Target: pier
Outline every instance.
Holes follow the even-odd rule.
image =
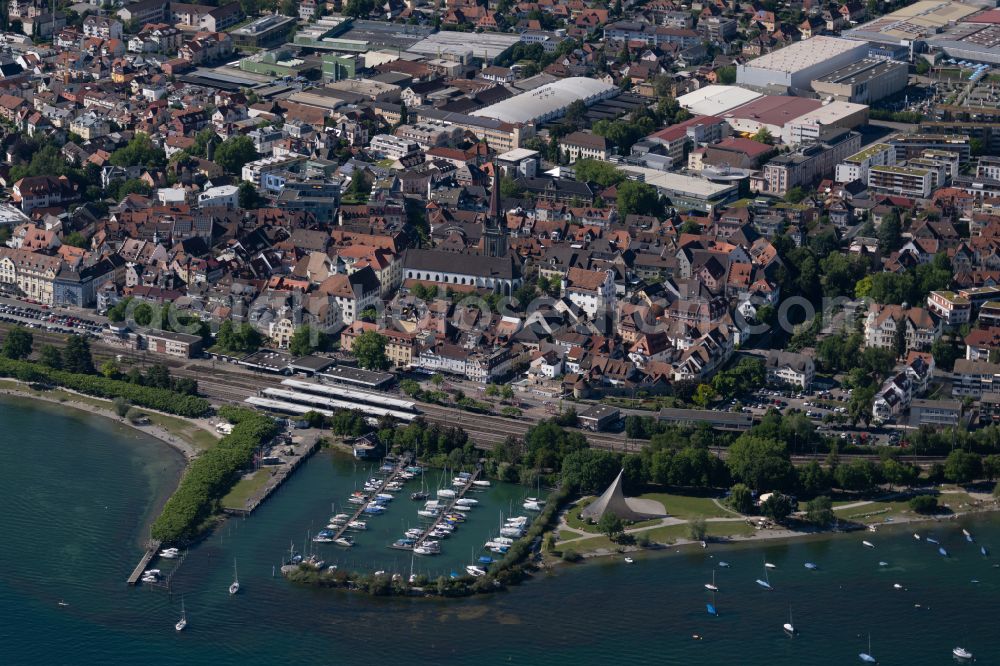
[[[384,492],[387,485],[397,479],[402,471],[409,465],[409,456],[404,456],[399,461],[393,471],[388,474],[382,481],[377,490],[371,492],[371,497],[373,502],[375,496]],[[358,508],[344,524],[337,529],[333,537],[334,541],[341,538],[348,529],[350,523],[358,520],[363,514],[365,509],[368,505],[368,501],[358,506]]]
[[[221,510],[226,514],[246,517],[252,514],[272,493],[278,489],[287,478],[320,447],[318,436],[310,443],[306,444],[305,450],[293,456],[284,464],[278,468],[261,491],[248,499],[245,508],[231,507],[225,507]]]
[[[421,536],[416,541],[413,546],[414,549],[421,546],[427,539],[430,533],[444,520],[446,515],[454,511],[458,500],[463,498],[478,478],[481,470],[478,466],[460,490],[456,492],[456,496],[450,500],[446,507],[440,511],[438,515],[430,525],[426,528]]]
[[[141,578],[144,572],[158,554],[161,543],[160,541],[151,541],[148,545],[147,549],[136,567],[126,581],[128,585],[133,586],[137,584]]]

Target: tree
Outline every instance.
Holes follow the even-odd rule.
[[[724,66],[715,70],[717,77],[718,83],[724,85],[731,85],[735,83],[736,79],[736,66]]]
[[[692,402],[702,408],[707,408],[710,403],[717,398],[717,393],[711,384],[699,384],[692,399]]]
[[[910,509],[920,514],[932,514],[938,512],[938,498],[932,495],[919,495],[912,498],[909,502]]]
[[[979,455],[959,450],[955,450],[950,453],[944,463],[944,470],[945,478],[954,483],[967,483],[972,481],[979,477],[982,473],[982,461]]]
[[[223,141],[215,150],[214,161],[228,173],[238,174],[246,163],[257,158],[257,153],[252,139],[247,136],[238,134]]]
[[[73,232],[64,236],[62,243],[64,244],[80,248],[88,248],[89,243],[86,237],[78,231],[73,231]]]
[[[290,353],[295,356],[305,356],[311,354],[314,349],[324,346],[325,342],[325,334],[320,331],[314,329],[307,324],[297,328],[290,341],[288,348]]]
[[[736,511],[743,514],[747,514],[751,512],[753,508],[753,497],[750,488],[744,484],[739,483],[732,486],[728,500],[729,506]]]
[[[149,167],[161,167],[166,164],[166,158],[164,150],[154,145],[148,135],[140,132],[136,134],[125,146],[114,151],[108,160],[113,166],[126,167],[140,166]]]
[[[91,354],[89,342],[86,338],[76,335],[72,335],[68,339],[62,353],[64,369],[68,372],[80,374],[93,374],[95,370]]]
[[[734,477],[756,490],[779,490],[789,487],[794,476],[794,469],[791,464],[785,443],[775,439],[749,434],[743,434],[729,448],[728,457],[726,463]]]
[[[355,339],[351,351],[357,360],[360,367],[371,370],[384,370],[390,368],[390,361],[386,355],[387,338],[375,331],[370,330],[364,332]]]
[[[806,198],[807,194],[800,186],[796,186],[789,189],[786,193],[785,200],[790,203],[797,204]]]
[[[900,218],[897,211],[893,210],[883,217],[877,233],[879,247],[883,254],[887,254],[899,248],[902,244],[902,231]]]
[[[615,478],[621,469],[621,463],[618,456],[608,451],[585,449],[568,454],[563,458],[561,471],[564,483],[581,493],[592,494],[603,492]]]
[[[621,519],[616,515],[608,511],[599,519],[597,526],[599,531],[614,542],[624,534],[624,525]]]
[[[834,473],[834,477],[838,486],[844,490],[863,491],[868,491],[872,489],[879,483],[880,477],[878,468],[871,460],[855,460],[838,466]]]
[[[934,359],[936,366],[950,372],[953,368],[956,360],[963,357],[964,353],[964,346],[961,347],[953,342],[942,337],[934,341],[931,346],[930,351]]]
[[[609,187],[623,182],[626,178],[625,174],[610,163],[590,158],[577,159],[573,166],[576,180],[580,182],[595,183],[603,187]]]
[[[774,140],[773,136],[766,127],[761,127],[756,133],[751,136],[751,139],[757,142],[769,145],[773,144]]]
[[[120,417],[124,419],[132,405],[123,397],[119,396],[113,400],[113,406],[115,413]]]
[[[707,534],[707,523],[704,517],[700,516],[694,516],[688,520],[688,535],[691,540],[698,541],[704,541]]]
[[[781,493],[773,492],[761,505],[761,513],[770,518],[777,523],[781,523],[785,521],[791,513],[793,508],[791,498]]]
[[[241,181],[238,187],[238,202],[240,207],[246,209],[256,209],[260,207],[264,200],[259,194],[257,188],[251,183],[247,181]]]
[[[919,475],[919,468],[898,461],[890,458],[886,460],[882,463],[882,476],[889,485],[890,489],[894,486],[908,486],[913,484],[917,479]]]
[[[348,0],[344,6],[343,13],[354,18],[362,18],[368,16],[376,6],[374,0]]]
[[[100,371],[103,376],[110,379],[117,379],[120,373],[120,366],[114,359],[108,359],[100,366]]]
[[[20,326],[15,326],[9,330],[0,349],[0,354],[7,358],[15,360],[19,360],[27,358],[32,353],[33,340],[33,336],[29,330]]]
[[[655,187],[638,181],[627,180],[618,185],[617,198],[619,216],[623,218],[630,214],[661,216],[663,212],[663,207],[660,201],[658,193]]]
[[[832,480],[829,472],[825,469],[816,461],[811,461],[798,470],[799,485],[803,492],[809,495],[814,495],[826,492],[830,489]]]
[[[823,527],[830,524],[834,521],[835,517],[830,498],[826,496],[818,496],[808,502],[806,506],[806,519],[810,522],[818,526]]]
[[[47,344],[40,349],[39,362],[46,366],[57,370],[62,369],[62,356],[60,350],[53,345]]]

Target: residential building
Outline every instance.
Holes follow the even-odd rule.
[[[873,166],[895,165],[895,148],[887,143],[877,143],[867,147],[863,150],[848,157],[836,167],[835,180],[839,183],[847,183],[858,180],[868,183],[868,170]]]
[[[614,270],[590,270],[574,267],[569,269],[562,281],[562,294],[575,305],[585,312],[589,318],[593,320],[601,316],[613,314],[615,302]]]
[[[0,285],[20,296],[50,306],[54,304],[54,281],[60,270],[63,261],[57,256],[50,256],[25,250],[0,247]]]
[[[832,130],[822,143],[806,146],[795,152],[777,156],[765,164],[760,184],[767,192],[783,197],[791,188],[807,186],[820,179],[832,175],[836,166],[848,156],[858,152],[861,144],[861,135],[856,132],[844,130]]]
[[[927,304],[928,310],[940,318],[945,326],[958,326],[968,323],[971,318],[972,306],[970,300],[952,291],[931,291],[927,298]]]
[[[887,349],[896,348],[898,326],[902,325],[905,351],[926,351],[941,334],[940,326],[924,308],[912,307],[904,310],[900,305],[886,305],[872,304],[864,323],[865,341],[866,346]]]
[[[931,193],[933,182],[933,173],[931,169],[907,166],[874,166],[869,169],[868,182],[869,189],[877,193],[892,194],[921,198],[927,198]]]
[[[943,400],[913,399],[910,404],[910,410],[909,427],[918,428],[928,426],[939,428],[950,427],[956,427],[961,423],[963,410],[961,400]]]
[[[584,158],[589,159],[606,160],[613,149],[607,139],[589,132],[577,131],[564,136],[559,142],[559,148],[568,158],[569,163],[573,163],[578,159]]]
[[[769,350],[765,362],[768,383],[773,384],[794,386],[806,391],[811,387],[815,374],[815,365],[812,357],[806,354],[790,352],[779,350]]]

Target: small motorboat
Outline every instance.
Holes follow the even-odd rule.
[[[938,543],[939,545],[939,541],[931,537],[926,537],[925,540],[928,543],[937,545]]]
[[[775,564],[766,562],[764,566],[768,569],[775,569],[777,568]]]
[[[918,533],[914,533],[913,536],[915,540],[921,540],[921,538],[919,534]]]
[[[969,660],[973,659],[973,654],[965,648],[959,647],[955,647],[952,651],[953,656],[958,659],[965,660]]]
[[[985,546],[981,546],[980,551],[982,555],[982,556],[987,557],[989,556],[989,552],[987,548]]]
[[[730,565],[729,563],[724,561],[720,561],[718,564],[719,567],[727,568],[731,566]]]
[[[488,480],[477,480],[473,482],[473,485],[482,488],[490,487],[492,483]]]
[[[625,563],[630,564],[634,563],[634,559],[630,557],[625,557],[624,559]]]
[[[61,600],[58,602],[58,606],[63,607],[68,607],[69,605],[70,604],[64,601],[65,600]]]
[[[805,568],[811,570],[816,570],[818,569],[818,565],[814,563],[810,562],[806,562],[804,565]]]
[[[944,548],[943,547],[939,547],[938,551],[940,555],[947,558],[949,555],[948,551]]]
[[[865,547],[874,549],[875,545],[871,542],[863,539],[862,543]]]
[[[898,583],[895,583],[893,586],[894,589],[898,590],[902,590],[904,589],[902,585]]]
[[[879,561],[878,566],[881,567],[888,567],[889,565],[889,563],[885,561]]]

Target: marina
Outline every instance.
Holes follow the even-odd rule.
[[[303,464],[293,479],[247,520],[229,520],[191,550],[171,582],[171,594],[144,594],[122,584],[145,551],[145,516],[178,479],[182,461],[163,446],[87,419],[73,419],[28,407],[0,415],[9,436],[0,441],[6,455],[18,455],[22,464],[0,468],[4,526],[21,538],[8,540],[0,556],[5,575],[0,590],[0,632],[6,664],[69,663],[263,666],[275,663],[322,663],[335,653],[346,666],[386,662],[485,666],[536,663],[542,653],[548,666],[673,663],[837,666],[858,662],[858,653],[870,651],[882,664],[952,664],[958,649],[984,664],[1000,651],[991,609],[1000,590],[995,550],[1000,540],[1000,520],[993,515],[921,524],[915,541],[912,526],[879,528],[876,552],[862,547],[856,534],[826,535],[795,540],[673,548],[632,554],[633,565],[617,555],[583,565],[558,565],[507,593],[436,601],[373,597],[365,593],[297,586],[273,573],[291,537],[300,543],[309,522],[328,518],[330,498],[346,496],[371,476],[369,468],[323,449]],[[346,550],[320,544],[326,560],[361,570],[409,571],[412,557],[418,574],[435,576],[466,572],[470,557],[497,529],[497,514],[519,513],[527,492],[538,495],[537,489],[496,482],[473,496],[480,502],[436,558],[421,558],[385,547],[407,529],[421,524],[415,513],[421,504],[401,494],[386,515],[370,520],[359,545]],[[592,607],[598,593],[605,608],[600,623],[567,622],[571,609]],[[63,567],[38,567],[37,548],[57,531],[61,536],[53,548]],[[770,593],[753,583],[765,561],[774,564]],[[454,477],[427,472],[427,485],[436,490]],[[226,590],[235,579],[234,558],[238,558],[240,592],[232,596]],[[703,587],[716,566],[719,593]],[[792,607],[795,639],[782,630]],[[188,622],[181,633],[174,628],[182,614]],[[766,655],[765,661],[747,660],[747,654]],[[951,553],[947,560],[937,553],[939,545]]]

